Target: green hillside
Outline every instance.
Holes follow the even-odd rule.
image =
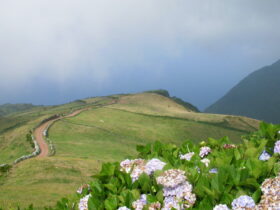
[[[4,209],[14,208],[19,204],[25,207],[32,202],[38,210],[41,206],[54,205],[58,199],[72,193],[82,184],[87,183],[90,179],[91,175],[96,173],[104,161],[118,161],[136,154],[135,146],[139,144],[145,144],[157,141],[179,145],[184,141],[188,139],[194,142],[205,140],[209,137],[218,138],[228,136],[235,142],[240,142],[240,136],[257,129],[259,122],[250,118],[211,114],[198,113],[179,104],[168,97],[154,93],[141,93],[137,94],[115,95],[107,97],[88,98],[60,106],[42,107],[36,107],[28,111],[6,116],[12,121],[8,126],[4,120],[1,124],[3,128],[0,137],[0,163],[10,163],[17,157],[31,152],[32,150],[25,138],[26,133],[44,119],[55,114],[66,114],[78,109],[90,108],[76,116],[58,121],[49,129],[49,137],[55,145],[56,152],[54,156],[43,158],[33,158],[22,162],[12,167],[10,173],[0,175],[0,207],[5,207]]]
[[[16,112],[20,112],[32,109],[32,108],[37,107],[31,104],[3,104],[5,105],[0,105],[0,116],[2,116],[10,114]]]
[[[215,103],[206,109],[206,112],[213,113],[240,115],[249,117],[269,122],[276,123],[280,123],[280,111],[279,107],[280,101],[280,84],[279,80],[280,76],[280,59],[279,61],[269,66],[263,68],[252,73],[244,79],[234,87],[223,97]]]

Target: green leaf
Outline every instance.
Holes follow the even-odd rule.
[[[146,173],[142,173],[139,178],[138,181],[143,192],[148,193],[150,190],[152,185],[151,180],[151,178]]]
[[[113,210],[117,209],[118,205],[118,199],[116,195],[112,195],[110,196],[105,201],[105,209],[109,210]]]
[[[115,171],[116,165],[115,165],[111,163],[104,163],[102,166],[102,168],[100,174],[102,176],[113,176]]]

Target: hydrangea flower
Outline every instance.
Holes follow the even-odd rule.
[[[142,210],[147,203],[147,198],[145,194],[142,194],[140,198],[140,199],[137,200],[132,203],[132,207],[136,210]]]
[[[213,168],[209,170],[209,173],[215,174],[218,173],[218,169],[217,168]]]
[[[211,152],[211,148],[206,146],[204,146],[200,148],[200,151],[199,156],[202,158],[206,156]]]
[[[255,207],[255,203],[253,199],[252,198],[252,197],[246,195],[242,195],[244,196],[241,196],[233,200],[232,204],[231,202],[232,208],[233,210],[243,208],[251,208]]]
[[[80,199],[78,206],[79,210],[88,210],[88,201],[91,196],[91,194],[87,195],[84,197]]]
[[[206,158],[202,159],[201,162],[205,164],[206,167],[208,167],[210,163],[210,160]]]
[[[142,165],[144,164],[144,160],[143,159],[139,159],[131,160],[127,159],[125,160],[120,163],[121,169],[121,171],[125,171],[126,173],[130,173],[132,169],[136,164],[136,166],[138,165]]]
[[[275,142],[274,151],[274,153],[279,154],[280,154],[280,140],[279,140]]]
[[[125,160],[120,163],[121,169],[121,171],[123,171],[130,174],[131,177],[133,182],[135,182],[139,178],[142,173],[147,173],[145,174],[151,175],[154,171],[158,170],[162,170],[166,163],[163,162],[158,159],[154,158],[146,163],[145,160],[141,159],[130,160],[128,159]]]
[[[133,183],[134,182],[139,179],[140,175],[141,177],[141,174],[145,172],[145,165],[143,164],[138,164],[140,165],[135,165],[133,169],[133,170],[130,175],[132,179]]]
[[[266,153],[265,149],[259,157],[259,160],[264,161],[266,161],[270,159],[271,157],[271,156],[267,151]]]
[[[83,190],[86,189],[90,190],[90,186],[87,184],[83,184],[85,185],[80,186],[76,192],[79,194],[82,194]]]
[[[180,154],[180,158],[181,160],[185,160],[190,161],[193,156],[195,153],[193,152],[189,152],[191,153],[187,153],[183,155],[184,154]]]
[[[162,170],[166,164],[166,163],[163,162],[158,159],[154,158],[150,160],[150,162],[149,160],[145,166],[145,173],[149,175],[150,175],[154,172],[158,170]]]
[[[190,208],[195,203],[196,199],[195,195],[189,192],[185,197],[181,198],[173,196],[169,196],[165,197],[164,202],[164,208],[163,206],[162,210],[181,209]]]
[[[162,175],[156,178],[157,183],[163,185],[165,187],[175,187],[180,184],[184,182],[186,179],[185,172],[181,170],[177,169],[172,169],[165,171]]]
[[[225,149],[231,149],[236,148],[236,145],[232,144],[224,144],[223,147]]]
[[[119,207],[118,210],[131,210],[125,206],[121,207]]]
[[[216,205],[213,209],[214,210],[230,210],[227,205],[223,204],[218,204],[220,205]]]
[[[149,210],[157,210],[161,209],[161,203],[159,202],[153,202],[155,203],[151,203],[149,207]]]
[[[257,209],[280,209],[280,176],[278,176],[274,178],[267,179],[262,183],[261,188],[263,194],[261,198],[261,200],[257,206],[256,210]]]
[[[192,185],[188,182],[186,181],[181,184],[174,187],[167,187],[163,188],[163,194],[165,197],[170,196],[176,196],[181,198],[185,196],[183,195],[187,193],[187,192],[191,192],[192,190]]]
[[[173,208],[178,209],[184,209],[193,206],[196,200],[196,196],[192,192],[193,187],[192,186],[186,179],[185,172],[181,170],[177,169],[171,169],[166,171],[160,176],[156,178],[157,182],[157,183],[162,185],[164,186],[163,190],[163,194],[165,198],[164,201],[164,205],[163,209],[168,210]]]
[[[164,202],[164,208],[163,206],[162,210],[171,210],[172,208],[177,209],[181,209],[183,208],[182,204],[180,204],[178,199],[175,198],[177,197],[171,196],[167,196],[169,197],[165,197]]]
[[[277,195],[277,193],[280,197],[280,176],[274,178],[268,179],[267,179],[263,182],[261,186],[261,190],[264,195],[269,195],[267,194],[273,195]]]

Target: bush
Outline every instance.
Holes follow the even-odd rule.
[[[31,131],[27,134],[26,135],[26,141],[30,144],[33,149],[35,146],[32,136],[32,132]]]

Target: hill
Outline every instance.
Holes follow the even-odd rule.
[[[32,109],[32,108],[37,107],[31,104],[2,104],[4,105],[0,105],[0,116],[4,116],[15,112],[20,112]]]
[[[169,98],[175,102],[183,106],[187,109],[195,112],[199,112],[199,109],[190,103],[187,102],[183,100],[182,99],[175,96],[173,96],[171,97],[168,91],[163,89],[159,89],[159,90],[146,91],[146,93],[153,93],[161,95]]]
[[[26,139],[25,134],[43,120],[55,114],[64,114],[81,109],[88,108],[77,116],[60,120],[51,126],[48,132],[48,137],[53,143],[55,147],[55,155],[43,158],[32,158],[13,166],[9,173],[0,176],[0,207],[9,207],[14,208],[19,204],[24,207],[31,203],[38,209],[47,205],[54,205],[58,199],[72,193],[81,185],[88,182],[92,174],[96,174],[104,161],[119,161],[136,154],[135,146],[150,143],[157,141],[179,145],[184,141],[188,139],[194,142],[206,141],[208,137],[219,138],[227,135],[235,142],[241,142],[240,136],[248,134],[248,132],[255,131],[258,126],[259,122],[250,118],[211,114],[198,113],[177,103],[169,97],[154,93],[140,93],[136,94],[116,95],[104,97],[89,98],[58,106],[42,107],[36,107],[28,111],[6,116],[14,122],[11,127],[2,122],[2,127],[9,128],[0,133],[0,148],[1,152],[0,163],[10,163],[19,156],[30,153],[32,149]],[[21,123],[16,123],[17,118]]]
[[[206,112],[213,113],[240,115],[249,117],[269,122],[276,123],[280,123],[280,111],[279,107],[280,101],[280,84],[279,80],[280,76],[280,60],[275,63],[269,66],[264,67],[252,73],[245,78],[229,91],[227,94],[205,110]]]

